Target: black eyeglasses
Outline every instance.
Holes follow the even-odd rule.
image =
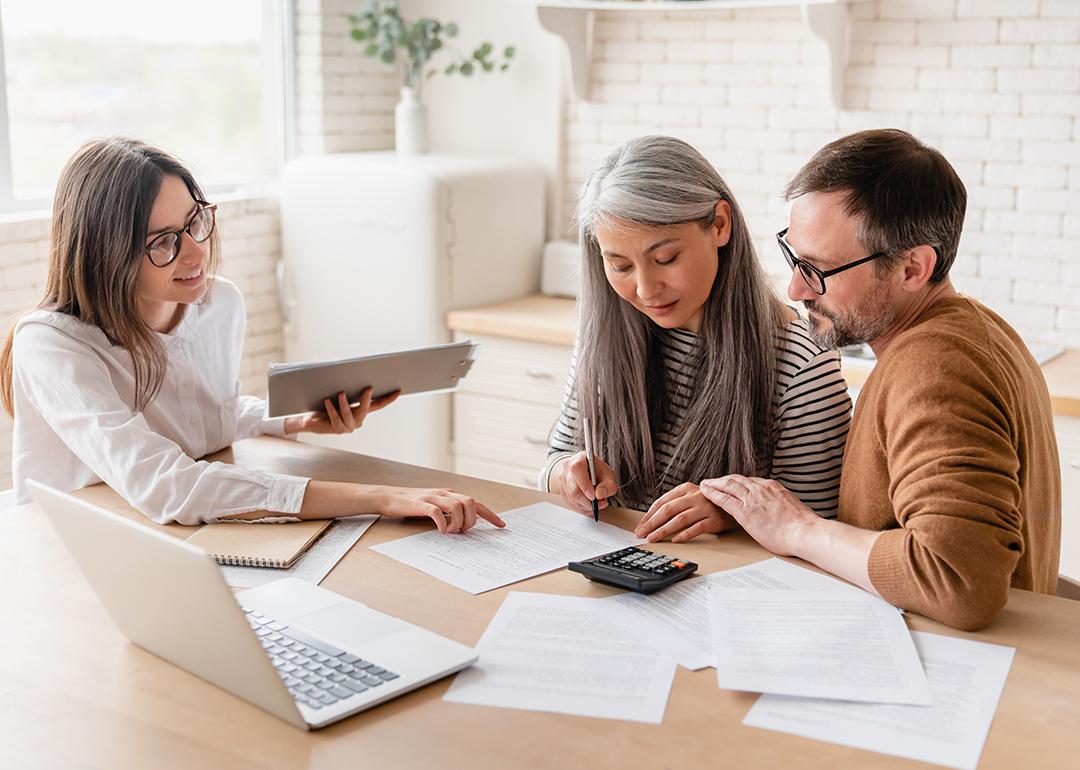
[[[186,231],[196,243],[205,242],[213,232],[215,225],[215,217],[216,205],[201,201],[196,201],[199,207],[184,226],[180,230],[164,232],[154,238],[147,247],[146,253],[152,264],[158,267],[166,267],[176,259],[179,253],[179,245],[181,237]]]
[[[883,250],[833,269],[825,271],[819,269],[797,257],[792,247],[786,242],[785,238],[788,227],[776,234],[777,241],[790,267],[798,270],[810,288],[818,295],[824,295],[826,291],[825,278],[842,272],[892,253],[888,250]]]

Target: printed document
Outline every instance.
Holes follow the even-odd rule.
[[[648,595],[626,592],[598,600],[599,611],[611,620],[634,632],[647,644],[657,647],[675,658],[680,665],[692,670],[715,666],[707,597],[710,587],[748,587],[778,589],[859,590],[838,580],[775,558],[770,558],[747,566],[687,579],[656,593]]]
[[[867,702],[930,705],[934,700],[906,623],[896,609],[882,599],[862,591],[775,590],[769,589],[713,587],[708,594],[719,687],[735,690]]]
[[[891,755],[967,770],[976,768],[1014,656],[1014,648],[921,632],[912,633],[935,699],[933,707],[852,703],[771,695],[762,695],[747,714],[744,724]]]
[[[564,567],[571,561],[581,560],[645,542],[620,528],[545,502],[499,514],[506,523],[504,530],[482,521],[465,533],[449,535],[428,532],[373,546],[372,549],[470,593],[477,594]]]
[[[675,673],[676,662],[654,649],[642,645],[635,637],[595,612],[596,599],[521,592],[510,592],[478,643],[479,663],[459,674],[443,698],[451,702],[540,711],[659,724],[663,717]]]

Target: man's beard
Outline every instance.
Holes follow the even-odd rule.
[[[889,302],[887,286],[884,281],[878,281],[870,292],[853,308],[841,313],[834,313],[826,310],[814,301],[803,301],[805,309],[831,321],[831,326],[823,329],[813,315],[809,316],[810,335],[819,346],[828,349],[833,349],[870,342],[879,337],[895,322],[896,310]]]

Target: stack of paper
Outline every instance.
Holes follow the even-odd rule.
[[[641,644],[634,635],[607,621],[596,609],[597,599],[529,593],[510,592],[477,645],[480,662],[458,675],[445,697],[447,701],[644,722],[657,724],[661,723],[677,664],[655,649]]]
[[[739,568],[687,579],[659,592],[647,595],[625,592],[602,600],[598,610],[614,622],[634,631],[648,643],[667,652],[686,668],[693,670],[714,666],[715,662],[708,605],[708,594],[711,587],[760,587],[783,590],[801,589],[855,591],[860,590],[833,578],[773,558]]]
[[[856,589],[834,591],[735,587],[713,584],[708,595],[717,678],[721,687],[764,693],[745,718],[744,724],[909,758],[975,770],[1011,663],[1014,649],[923,633],[911,634],[896,609],[879,598]]]
[[[729,689],[879,703],[932,704],[932,695],[909,632],[900,614],[884,600],[861,591],[777,591],[769,589],[715,587],[708,594],[719,686]]]
[[[934,699],[933,707],[858,703],[763,694],[748,713],[743,723],[750,726],[774,730],[861,749],[969,770],[976,768],[1014,656],[1014,648],[915,631],[913,635]]]

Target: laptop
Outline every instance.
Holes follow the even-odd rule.
[[[120,631],[135,644],[228,691],[299,728],[319,728],[423,686],[475,663],[478,655],[471,648],[298,579],[285,578],[234,595],[213,558],[200,548],[31,480],[26,484]]]

